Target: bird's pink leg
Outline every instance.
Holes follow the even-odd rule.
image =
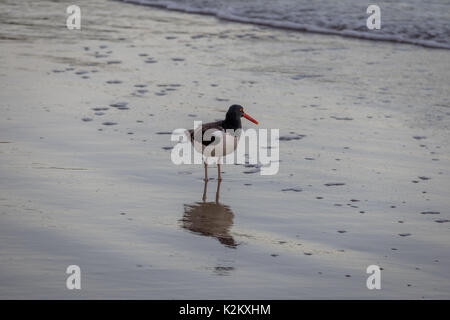
[[[205,177],[204,181],[208,181],[207,168],[207,164],[208,163],[204,162]]]
[[[221,176],[221,172],[220,165],[218,162],[217,166],[218,164],[218,180],[221,181],[222,180]]]

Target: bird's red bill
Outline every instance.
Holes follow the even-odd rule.
[[[248,120],[256,124],[258,124],[258,121],[257,121],[245,113],[244,112],[243,117],[244,117]]]

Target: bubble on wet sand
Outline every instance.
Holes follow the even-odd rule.
[[[329,118],[332,118],[336,120],[343,120],[350,121],[354,119],[350,117],[344,117],[332,116]]]
[[[346,183],[336,182],[331,182],[323,184],[328,187],[333,186],[344,186],[345,184]]]
[[[300,140],[307,136],[306,135],[300,134],[293,134],[289,135],[284,135],[279,137],[279,141],[283,141]]]
[[[308,78],[315,78],[322,77],[322,75],[311,75],[303,74],[300,74],[296,75],[290,78],[293,80],[300,80]]]
[[[255,167],[255,168],[248,170],[242,172],[245,174],[252,174],[260,172],[260,168],[259,167]]]
[[[179,175],[190,175],[193,173],[190,171],[180,171],[176,173]]]
[[[286,188],[281,190],[281,191],[286,192],[290,191],[293,192],[300,192],[304,191],[302,189],[297,187],[292,187],[294,188]]]
[[[127,107],[128,103],[129,102],[118,102],[116,103],[110,104],[110,106],[120,110],[125,110],[130,108]]]

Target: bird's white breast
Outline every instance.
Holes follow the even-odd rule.
[[[206,157],[222,157],[227,155],[235,151],[240,136],[234,136],[227,133],[221,130],[216,130],[210,135],[215,137],[215,139],[212,143],[207,146],[204,146],[200,144],[194,144],[196,150],[201,153]]]

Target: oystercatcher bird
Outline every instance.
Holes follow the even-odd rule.
[[[192,144],[197,151],[204,156],[205,181],[208,181],[208,176],[207,172],[208,164],[207,158],[214,157],[218,158],[217,164],[218,168],[218,180],[221,181],[220,162],[220,158],[231,153],[236,149],[241,129],[242,129],[241,118],[243,117],[252,122],[258,125],[258,122],[244,112],[244,108],[240,105],[234,104],[229,107],[224,120],[203,124],[199,128],[188,130],[188,135]]]

